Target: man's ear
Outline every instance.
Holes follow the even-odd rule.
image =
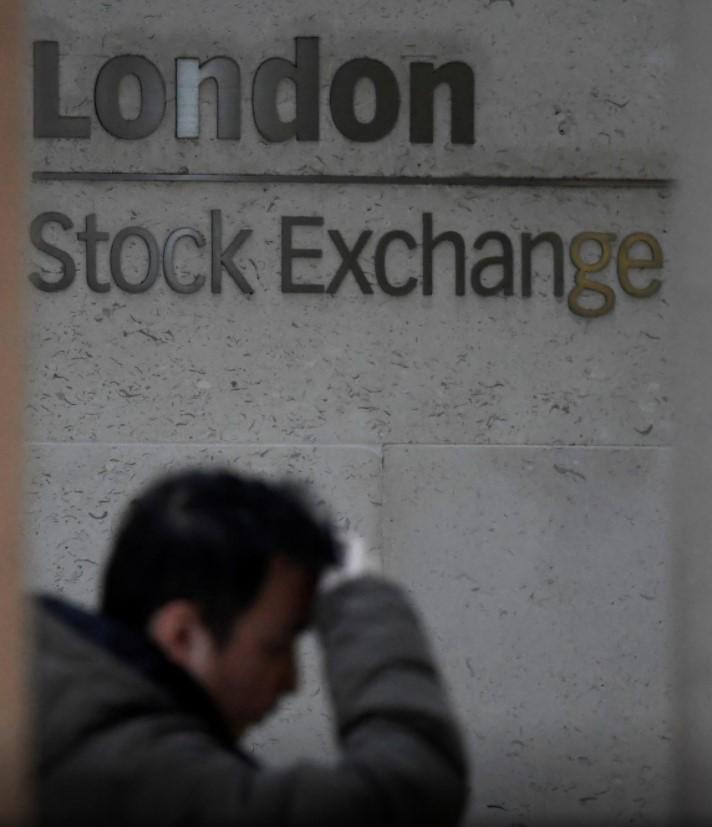
[[[214,641],[202,618],[199,608],[192,600],[176,599],[161,606],[151,617],[148,624],[148,635],[159,647],[167,658],[182,667],[202,683],[209,682],[216,648]]]

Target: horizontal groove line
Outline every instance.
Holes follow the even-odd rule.
[[[281,174],[111,172],[89,171],[34,171],[31,179],[36,182],[110,182],[115,181],[129,183],[208,183],[241,184],[378,185],[419,186],[451,186],[474,187],[604,189],[668,189],[675,185],[674,179],[663,178],[558,177],[462,175],[445,176],[385,175]]]
[[[372,443],[251,443],[229,442],[151,442],[67,441],[29,441],[24,442],[27,447],[56,446],[97,447],[105,446],[120,447],[164,447],[229,448],[282,449],[365,449],[377,452],[389,448],[433,448],[512,449],[534,449],[555,450],[566,449],[589,450],[667,450],[673,448],[672,444],[651,445],[635,444],[607,444],[595,445],[573,444],[481,443],[424,443],[402,442]]]

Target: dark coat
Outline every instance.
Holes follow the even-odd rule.
[[[416,617],[400,590],[374,577],[350,582],[317,599],[314,622],[325,653],[326,680],[331,690],[341,759],[334,767],[304,761],[286,769],[263,769],[233,746],[228,730],[202,688],[181,670],[168,662],[151,644],[108,621],[58,603],[42,606],[37,623],[38,647],[35,669],[37,707],[35,764],[41,824],[78,827],[122,825],[233,827],[411,827],[419,824],[445,827],[456,824],[464,806],[466,766],[447,700]]]

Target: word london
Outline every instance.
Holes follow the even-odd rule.
[[[101,127],[116,139],[137,140],[149,137],[160,127],[164,119],[167,101],[175,98],[175,134],[178,139],[200,138],[200,94],[203,83],[212,81],[217,87],[216,138],[228,140],[240,140],[242,128],[242,70],[232,57],[217,56],[202,62],[196,57],[178,57],[175,61],[175,89],[168,94],[164,77],[157,65],[144,56],[132,54],[112,57],[99,69],[94,86],[94,108]],[[295,37],[294,61],[279,57],[267,59],[255,70],[252,82],[252,115],[259,134],[268,142],[320,140],[320,58],[318,37]],[[334,73],[330,83],[329,108],[334,127],[347,139],[357,142],[375,142],[389,135],[398,122],[402,97],[396,73],[380,60],[359,57],[343,64]],[[470,65],[456,60],[436,67],[432,62],[414,61],[409,65],[409,138],[413,144],[433,144],[435,128],[435,92],[445,86],[450,96],[450,139],[453,144],[474,144],[475,75]],[[62,115],[59,49],[57,41],[38,41],[33,44],[34,84],[34,137],[90,139],[93,123],[88,115]],[[122,106],[122,85],[130,77],[139,83],[140,99],[137,112],[128,118]],[[373,111],[364,117],[357,105],[357,88],[363,80],[372,87]],[[279,106],[279,91],[285,81],[293,90],[293,117],[285,117]]]

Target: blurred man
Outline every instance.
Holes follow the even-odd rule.
[[[356,547],[342,551],[329,526],[316,517],[296,490],[223,471],[188,471],[165,478],[132,503],[119,531],[105,572],[100,614],[92,614],[54,599],[43,599],[38,623],[36,780],[41,823],[51,825],[187,825],[377,827],[456,824],[464,804],[465,762],[445,695],[414,611],[398,588],[378,577],[361,575]],[[341,760],[333,767],[304,762],[279,771],[260,767],[234,744],[248,727],[261,719],[298,684],[294,645],[300,632],[313,622],[323,649],[326,677],[332,696]]]

